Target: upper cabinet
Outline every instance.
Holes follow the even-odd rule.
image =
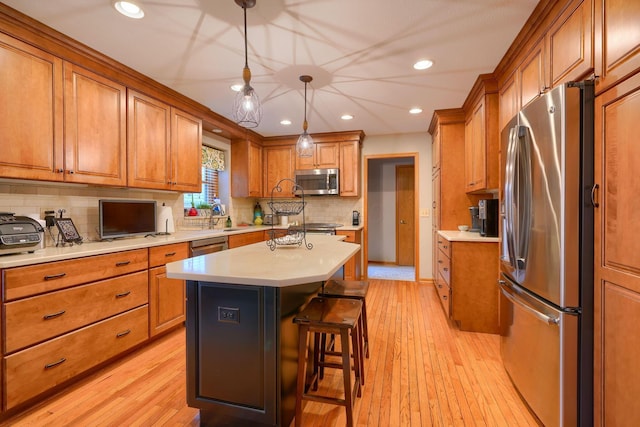
[[[498,98],[497,83],[492,75],[481,75],[477,80],[465,104],[465,141],[464,145],[465,175],[465,192],[484,192],[498,188],[499,175],[498,164],[499,137],[498,124]]]
[[[264,197],[274,197],[288,198],[293,197],[293,189],[291,183],[285,183],[281,186],[282,192],[272,191],[281,179],[289,179],[294,180],[295,160],[296,154],[294,145],[287,145],[285,146],[271,146],[263,148],[263,191]]]
[[[296,169],[307,169],[330,168],[339,168],[339,152],[340,148],[338,143],[321,143],[314,143],[314,152],[312,157],[304,157],[296,156]]]
[[[360,139],[357,140],[340,142],[340,175],[339,190],[340,196],[351,197],[358,197],[360,193],[361,160],[360,151]]]
[[[65,146],[64,165],[66,182],[86,183],[102,185],[125,186],[127,181],[126,158],[126,87],[69,63],[64,63],[64,136]]]
[[[246,139],[231,140],[231,197],[263,197],[262,172],[262,147],[253,141]]]
[[[549,64],[550,85],[554,87],[564,82],[583,79],[593,73],[594,67],[592,42],[593,38],[592,30],[593,26],[593,0],[574,0],[556,20],[546,34],[547,48],[549,55]]]
[[[546,68],[545,47],[544,40],[540,40],[529,53],[520,66],[517,71],[519,92],[519,107],[525,106],[537,97],[548,88],[546,74]]]
[[[128,96],[128,185],[132,187],[189,192],[201,192],[201,155],[202,125],[199,119],[153,98],[129,89]]]
[[[125,87],[53,56],[0,33],[0,61],[3,65],[0,71],[0,125],[3,141],[3,152],[0,162],[0,177],[93,184],[122,186],[126,184],[126,96]]]
[[[640,2],[636,1],[612,0],[595,0],[595,74],[600,77],[596,80],[596,92],[599,93],[603,91],[629,76],[640,69],[640,34],[638,30],[640,19]]]

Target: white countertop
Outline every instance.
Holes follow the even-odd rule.
[[[274,287],[282,287],[327,280],[360,249],[360,245],[341,241],[345,236],[309,234],[306,241],[313,244],[313,248],[309,250],[304,246],[278,246],[273,252],[265,242],[261,242],[228,250],[187,259],[167,264],[167,277],[189,280]]]
[[[464,231],[452,230],[439,230],[438,233],[439,234],[449,241],[479,242],[500,242],[500,237],[486,237],[480,236],[479,232]]]
[[[111,240],[113,241],[87,242],[80,244],[76,244],[72,246],[48,247],[38,250],[33,253],[14,254],[0,256],[0,268],[6,268],[30,265],[109,253],[164,245],[168,244],[186,242],[218,236],[240,234],[255,231],[269,230],[272,226],[248,226],[244,227],[233,227],[231,232],[223,229],[214,229],[186,231],[178,231],[169,235],[158,235],[146,237],[137,237]],[[273,228],[282,228],[278,226]]]

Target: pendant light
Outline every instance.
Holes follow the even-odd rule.
[[[308,126],[307,117],[307,84],[313,80],[311,76],[307,75],[303,75],[298,78],[305,84],[305,92],[304,97],[305,101],[304,108],[304,112],[303,133],[300,135],[296,144],[296,151],[299,157],[312,157],[314,150],[314,143],[312,137],[308,134],[307,130]]]
[[[254,128],[258,126],[262,117],[262,108],[258,97],[254,89],[250,86],[251,74],[248,64],[247,41],[247,26],[246,9],[254,7],[257,0],[235,0],[235,3],[242,7],[244,12],[244,23],[245,65],[243,71],[243,75],[244,85],[236,95],[233,106],[233,118],[236,123],[245,128]]]

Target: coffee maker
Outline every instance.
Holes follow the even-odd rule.
[[[352,225],[354,226],[358,226],[360,223],[360,213],[357,211],[353,211],[352,214]]]
[[[478,209],[478,215],[480,222],[480,235],[487,237],[498,237],[498,199],[483,199],[479,201]]]
[[[479,232],[480,230],[479,208],[478,206],[471,206],[469,208],[471,219],[471,227],[469,231],[474,232]]]

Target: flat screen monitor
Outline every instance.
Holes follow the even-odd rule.
[[[156,234],[156,202],[147,200],[117,200],[103,199],[99,201],[99,237],[103,240],[152,234]]]

